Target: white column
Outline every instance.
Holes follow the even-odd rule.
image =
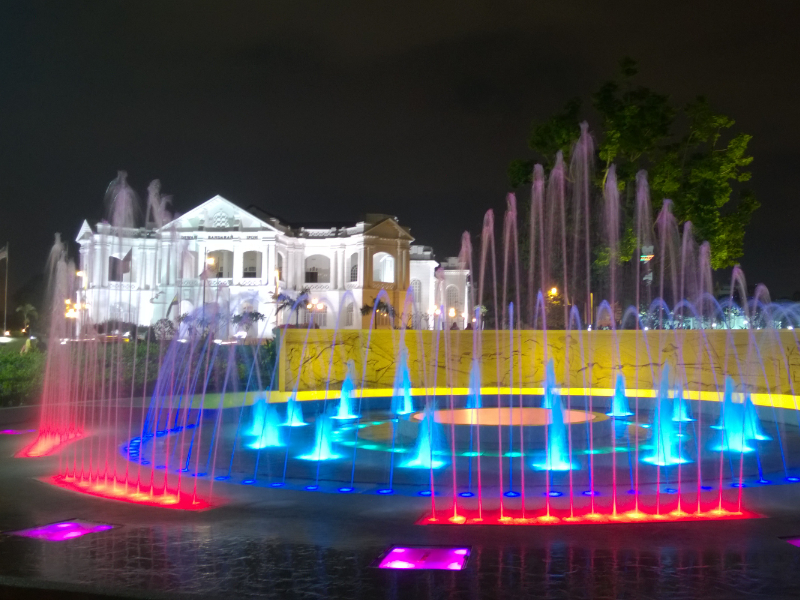
[[[243,264],[243,254],[241,246],[241,243],[234,243],[232,244],[233,256],[232,271],[231,276],[234,282],[242,278]]]

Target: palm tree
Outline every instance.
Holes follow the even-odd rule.
[[[296,298],[292,298],[290,294],[283,292],[272,297],[276,302],[276,320],[279,313],[284,310],[291,310],[299,298],[303,297],[307,298],[310,294],[310,287],[303,287]],[[296,318],[296,326],[299,326],[299,310],[297,310],[295,314]]]
[[[39,317],[36,309],[31,303],[26,303],[16,308],[16,312],[21,313],[23,319],[24,325],[24,329],[27,330],[30,324],[31,319],[35,319]]]

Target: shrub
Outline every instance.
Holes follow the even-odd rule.
[[[23,354],[13,350],[0,350],[0,406],[15,406],[37,402],[41,390],[45,367],[45,354],[34,348]]]

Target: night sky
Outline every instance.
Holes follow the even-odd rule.
[[[103,217],[103,193],[118,169],[128,170],[130,183],[143,195],[150,180],[160,177],[164,192],[174,195],[174,211],[185,212],[217,193],[242,206],[254,204],[288,221],[356,220],[365,212],[395,213],[421,244],[433,245],[440,259],[457,252],[463,230],[479,231],[485,210],[503,211],[509,160],[529,156],[526,143],[531,120],[546,118],[573,96],[587,96],[616,73],[618,60],[627,54],[640,62],[640,82],[672,96],[679,105],[702,93],[719,110],[737,119],[736,130],[753,134],[753,187],[762,204],[748,231],[742,263],[750,283],[765,282],[776,297],[800,290],[800,204],[797,200],[800,126],[800,11],[796,1],[625,2],[457,1],[214,2],[4,2],[0,17],[0,245],[11,242],[12,290],[42,270],[55,231],[73,241],[84,217],[93,224]]]

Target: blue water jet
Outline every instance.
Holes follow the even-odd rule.
[[[398,359],[394,385],[394,393],[391,403],[391,412],[395,415],[404,415],[414,412],[411,391],[411,386],[410,375],[408,365],[408,352],[406,348],[403,348]]]
[[[606,414],[612,417],[621,417],[630,416],[634,414],[630,411],[625,391],[625,380],[623,374],[618,374],[616,378],[614,394],[612,400],[612,410]]]
[[[682,388],[679,388],[676,393],[673,404],[672,420],[675,422],[691,422],[696,420],[692,418],[690,407],[688,402],[685,398]]]
[[[662,371],[660,385],[656,402],[656,409],[653,415],[652,431],[655,454],[642,458],[643,462],[659,466],[666,466],[689,462],[680,455],[680,441],[675,431],[672,419],[673,409],[673,400],[669,398],[669,366],[665,365]]]
[[[534,467],[541,470],[558,471],[565,471],[577,468],[570,460],[568,448],[567,431],[564,419],[564,408],[559,394],[555,388],[555,375],[553,358],[546,365],[544,388],[543,408],[550,410],[550,417],[547,432],[547,445],[544,463],[535,464]]]
[[[772,439],[763,429],[755,407],[752,401],[750,393],[746,391],[744,401],[745,436],[749,440],[767,441]]]
[[[267,447],[279,447],[283,445],[281,441],[280,428],[281,423],[277,409],[274,405],[266,403],[266,399],[259,399],[254,406],[253,415],[253,420],[247,434],[257,438],[247,446],[252,449],[259,449]]]
[[[398,465],[403,468],[436,469],[443,467],[447,462],[436,457],[443,452],[445,434],[442,425],[434,421],[432,408],[426,407],[423,418],[420,424],[414,451],[411,458]]]
[[[474,358],[472,361],[469,380],[469,390],[467,400],[466,408],[473,409],[477,409],[482,407],[481,385],[480,360]]]
[[[353,359],[347,362],[347,372],[344,380],[342,384],[340,399],[336,415],[332,418],[342,420],[355,419],[359,417],[353,410],[355,384],[354,386],[355,374],[355,365]]]
[[[282,424],[285,426],[296,427],[308,425],[304,420],[303,411],[301,404],[296,398],[296,393],[293,393],[287,403],[287,416],[286,421]]]
[[[314,461],[330,460],[340,458],[340,456],[334,453],[332,447],[333,428],[331,418],[324,414],[317,417],[316,422],[315,445],[312,451],[307,454],[297,457],[300,459]]]
[[[735,386],[732,378],[728,375],[725,380],[725,386],[723,395],[722,410],[718,423],[712,427],[720,430],[722,440],[711,448],[716,451],[727,451],[739,453],[747,453],[755,450],[747,444],[746,410],[744,402],[734,402],[734,395]]]

